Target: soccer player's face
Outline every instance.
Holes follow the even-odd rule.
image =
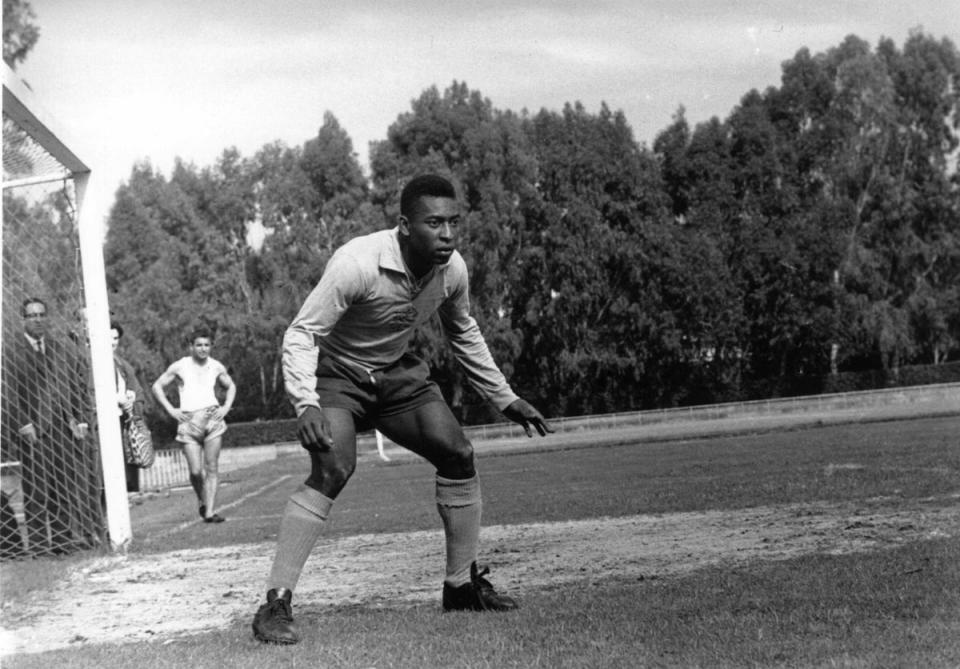
[[[406,229],[408,237],[408,247],[413,260],[419,265],[426,266],[444,264],[449,260],[456,246],[456,239],[460,222],[460,211],[458,202],[454,199],[445,197],[426,197],[421,197],[413,215],[407,221]]]
[[[208,358],[210,353],[211,343],[210,339],[206,337],[197,337],[192,344],[191,349],[193,357],[198,360],[204,360]]]

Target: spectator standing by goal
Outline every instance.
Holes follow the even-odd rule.
[[[83,442],[88,433],[88,422],[79,410],[85,405],[79,362],[72,343],[64,343],[48,335],[48,315],[46,301],[30,296],[21,305],[25,331],[4,348],[3,387],[6,421],[4,440],[18,444],[26,528],[30,553],[36,555],[65,554],[88,546],[72,532],[71,502],[87,491],[78,481],[76,473]]]

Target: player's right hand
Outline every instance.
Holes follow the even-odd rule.
[[[298,418],[297,434],[303,448],[310,452],[319,452],[328,451],[333,448],[334,444],[327,421],[322,409],[315,407],[307,407]]]

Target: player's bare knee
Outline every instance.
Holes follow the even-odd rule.
[[[458,479],[471,477],[475,474],[474,455],[474,450],[469,440],[465,439],[443,450],[437,462],[434,463],[439,474],[444,477]]]
[[[355,471],[356,463],[355,459],[323,458],[314,458],[313,466],[310,477],[305,481],[306,485],[332,498],[345,486]]]

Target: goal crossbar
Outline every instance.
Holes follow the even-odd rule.
[[[13,120],[37,142],[56,158],[71,175],[90,173],[90,168],[66,145],[63,131],[49,113],[40,106],[32,92],[10,67],[4,62],[3,96],[2,101],[4,113]]]

